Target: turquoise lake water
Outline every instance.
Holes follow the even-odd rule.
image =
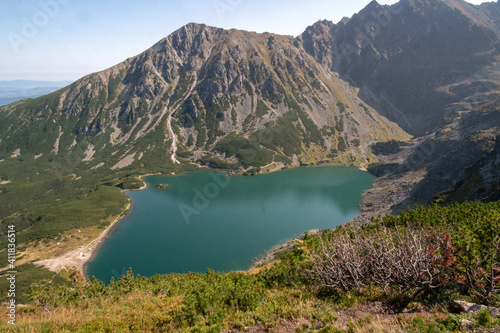
[[[126,192],[133,202],[130,213],[115,226],[87,266],[86,275],[107,282],[113,277],[118,278],[131,266],[135,274],[146,276],[169,273],[206,272],[207,268],[222,272],[247,269],[253,260],[274,246],[285,242],[308,230],[332,228],[349,221],[358,214],[362,193],[371,187],[375,177],[358,169],[342,167],[320,167],[316,168],[300,168],[252,177],[227,176],[223,173],[207,170],[200,170],[174,176],[151,176],[144,178],[149,188],[139,191]],[[170,188],[164,189],[155,188],[156,184],[168,184]]]

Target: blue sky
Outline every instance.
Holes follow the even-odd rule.
[[[235,28],[261,32],[265,31],[296,36],[304,31],[306,27],[321,19],[326,19],[337,22],[344,16],[350,17],[368,4],[369,0],[178,0],[9,0],[0,2],[0,80],[28,79],[33,80],[75,80],[87,74],[105,69],[145,50],[180,27],[190,22],[204,23],[209,25],[226,28]],[[396,0],[378,0],[382,4],[393,4]],[[470,3],[482,3],[477,0]]]

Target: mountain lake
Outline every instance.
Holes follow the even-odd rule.
[[[129,214],[115,225],[86,267],[86,275],[107,282],[113,277],[118,278],[131,267],[134,273],[143,276],[172,273],[205,272],[207,268],[221,272],[248,269],[255,258],[261,256],[268,250],[300,235],[308,230],[334,228],[349,221],[359,213],[359,205],[363,192],[371,188],[375,176],[355,168],[341,167],[293,168],[292,169],[250,177],[228,176],[224,173],[210,170],[199,170],[173,176],[150,176],[143,178],[149,187],[139,191],[126,191],[132,202]]]

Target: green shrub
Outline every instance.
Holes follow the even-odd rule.
[[[217,157],[207,155],[198,160],[200,164],[208,166],[211,168],[217,169],[228,170],[238,170],[239,168],[239,164],[237,163],[229,163]]]
[[[491,317],[490,312],[486,310],[480,310],[478,314],[477,320],[477,324],[481,326],[487,326],[493,323],[493,321]]]
[[[273,160],[273,153],[266,149],[262,148],[255,142],[232,133],[217,143],[214,149],[220,153],[224,153],[226,157],[231,157],[236,156],[243,166],[248,167],[252,166],[257,167],[261,167],[270,164]]]
[[[303,132],[295,123],[299,119],[296,113],[290,110],[275,122],[267,124],[265,129],[259,130],[251,135],[251,139],[258,144],[271,150],[276,151],[280,151],[287,156],[292,156],[295,154],[300,154],[302,150]]]
[[[343,103],[339,101],[338,103],[337,101],[337,105],[339,108],[340,113],[344,113],[346,109],[345,103],[344,105]]]
[[[269,110],[270,110],[268,106],[261,100],[259,100],[257,104],[256,112],[257,116],[261,118],[268,114]]]

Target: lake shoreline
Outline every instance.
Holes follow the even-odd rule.
[[[277,245],[268,250],[264,251],[263,255],[253,260],[250,266],[246,271],[251,271],[257,269],[262,266],[279,259],[279,255],[292,249],[296,245],[300,244],[299,240],[305,240],[306,235],[311,236],[321,234],[324,230],[317,229],[313,229],[303,233],[297,237],[290,240],[282,244]]]
[[[58,272],[64,269],[74,268],[87,277],[87,269],[89,262],[93,260],[107,237],[111,236],[113,232],[124,218],[128,216],[132,208],[132,200],[127,194],[128,191],[140,191],[149,188],[145,178],[149,176],[170,176],[178,174],[148,173],[138,177],[143,183],[142,187],[135,189],[121,190],[127,197],[128,203],[124,210],[114,220],[99,236],[91,241],[86,245],[73,250],[59,257],[35,262],[35,264],[42,266],[54,272]],[[258,257],[249,264],[247,271],[254,269],[257,266],[273,261],[280,253],[296,244],[296,240],[302,238],[306,234],[316,233],[320,230],[314,229],[303,233],[298,237],[290,240],[282,244],[278,244],[270,249],[266,250]],[[288,168],[277,168],[261,174],[267,174],[289,170]],[[224,172],[226,176],[237,175],[239,174],[232,174],[228,171],[216,170],[204,167],[199,169],[207,169],[220,172]],[[315,168],[307,166],[306,168]]]
[[[87,278],[87,269],[89,262],[93,260],[97,254],[97,253],[103,244],[105,239],[111,236],[113,231],[117,228],[120,223],[131,213],[132,207],[132,202],[131,198],[127,194],[127,192],[134,191],[140,191],[145,189],[148,187],[147,183],[144,179],[145,177],[157,175],[164,175],[160,173],[149,173],[139,176],[139,180],[143,182],[143,186],[137,189],[131,189],[121,190],[122,193],[127,196],[129,202],[126,208],[105,231],[98,236],[99,237],[94,240],[98,240],[96,244],[91,248],[90,255],[85,257],[85,259],[82,259],[82,264],[79,268],[79,271]]]
[[[87,278],[87,267],[90,261],[94,259],[102,245],[103,245],[106,238],[110,237],[113,233],[118,227],[120,223],[129,215],[132,209],[132,200],[127,196],[129,203],[126,208],[119,217],[117,217],[113,223],[97,238],[98,240],[95,245],[90,248],[90,254],[81,260],[83,261],[79,271]]]
[[[41,266],[53,272],[58,273],[63,270],[73,268],[85,275],[86,266],[90,260],[92,260],[103,242],[110,232],[123,218],[127,216],[132,205],[131,199],[127,195],[128,203],[125,208],[103,232],[96,238],[91,241],[85,246],[81,246],[58,257],[51,259],[42,260],[34,262],[35,265]]]
[[[144,179],[145,177],[159,175],[164,175],[161,173],[149,173],[144,175],[138,176],[138,177],[141,182],[143,182],[143,186],[137,189],[126,189],[122,190],[122,192],[131,191],[139,191],[143,190],[147,188],[147,184],[145,180]]]
[[[97,237],[90,241],[87,245],[76,248],[58,257],[34,262],[36,265],[41,266],[53,272],[58,273],[62,270],[73,268],[80,272],[87,277],[87,267],[89,262],[94,259],[104,240],[112,234],[112,233],[124,218],[128,216],[132,207],[132,201],[126,192],[131,191],[139,191],[147,188],[147,184],[144,178],[148,176],[157,175],[163,175],[160,173],[150,173],[137,177],[144,183],[139,189],[121,190],[122,193],[127,196],[128,203],[124,209],[102,233]]]

